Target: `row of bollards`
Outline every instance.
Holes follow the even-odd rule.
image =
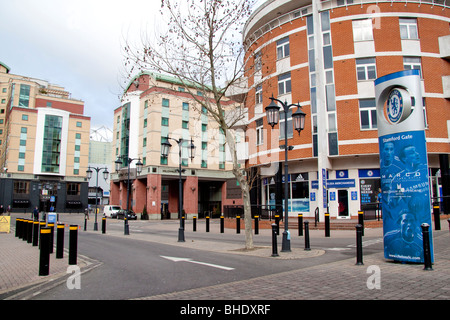
[[[34,246],[38,246],[40,251],[39,258],[39,276],[48,276],[50,267],[50,256],[53,252],[54,246],[54,223],[47,223],[44,221],[39,221],[20,218],[16,218],[15,237],[26,241]],[[77,265],[77,252],[78,230],[78,225],[70,225],[69,230],[69,265]],[[57,224],[56,247],[56,259],[63,259],[64,243],[64,237],[65,225],[60,223]]]

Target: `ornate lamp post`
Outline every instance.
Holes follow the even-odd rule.
[[[169,151],[172,145],[169,143],[169,139],[174,141],[178,144],[179,150],[179,166],[178,170],[179,176],[179,214],[180,224],[178,236],[178,242],[185,242],[184,231],[184,227],[182,221],[183,200],[182,193],[182,178],[181,174],[185,170],[181,168],[182,162],[182,156],[181,158],[182,152],[181,145],[185,142],[190,142],[187,140],[183,140],[182,138],[178,139],[170,138],[172,137],[167,137],[165,141],[161,143],[161,153],[162,157],[167,158],[169,153]],[[194,144],[192,138],[188,147],[188,156],[192,161],[195,156],[195,150],[196,148]]]
[[[130,191],[130,165],[133,161],[137,160],[136,167],[136,171],[138,176],[142,171],[143,165],[139,158],[137,159],[127,158],[127,156],[121,155],[123,156],[119,156],[115,162],[115,166],[116,172],[120,171],[122,164],[122,160],[120,159],[126,159],[127,161],[127,211],[124,216],[124,233],[125,235],[129,235],[129,229],[128,220],[126,216],[127,213],[128,215],[130,203],[129,205]]]
[[[103,173],[103,177],[105,181],[108,179],[109,173],[106,166],[101,168],[99,167],[91,167],[89,166],[86,172],[88,180],[89,179],[90,180],[93,171],[91,169],[97,170],[96,171],[96,190],[95,201],[96,199],[95,208],[95,214],[94,231],[98,231],[97,214],[98,194],[98,174],[100,170],[104,170]]]
[[[306,114],[302,111],[299,103],[295,104],[288,104],[277,99],[272,96],[271,98],[271,103],[265,108],[268,124],[273,128],[279,121],[279,116],[280,108],[276,102],[279,102],[283,107],[285,122],[284,128],[285,144],[284,149],[285,149],[284,172],[284,212],[285,216],[284,221],[284,225],[285,229],[283,233],[282,244],[282,252],[290,252],[290,240],[288,228],[288,150],[292,150],[294,147],[288,147],[288,142],[287,117],[290,107],[297,106],[298,108],[296,112],[292,114],[294,129],[298,131],[299,135],[304,128]]]

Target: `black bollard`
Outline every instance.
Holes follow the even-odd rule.
[[[310,248],[309,231],[309,221],[305,221],[304,223],[305,229],[305,249],[303,249],[307,251],[311,250]]]
[[[19,237],[19,232],[20,220],[22,219],[18,218],[17,218],[15,222],[15,237]]]
[[[88,230],[87,229],[87,217],[85,214],[84,225],[84,231]],[[126,218],[124,214],[124,216],[124,221]]]
[[[429,235],[429,226],[426,222],[421,225],[423,236],[423,241],[424,261],[424,270],[433,270],[432,268],[431,257],[431,253]]]
[[[220,233],[224,233],[224,216],[220,216]]]
[[[280,234],[279,227],[280,222],[279,215],[275,215],[275,223],[277,226],[277,234]]]
[[[102,234],[105,234],[106,232],[106,217],[102,217]]]
[[[53,253],[54,241],[54,223],[48,223],[47,225],[50,229],[51,232],[50,233],[49,247],[50,253]]]
[[[76,265],[77,263],[77,248],[78,230],[78,226],[76,225],[70,225],[69,230],[69,265]]]
[[[236,216],[236,233],[239,234],[240,234],[240,216]]]
[[[210,217],[208,216],[206,216],[206,232],[209,232],[210,230]]]
[[[22,228],[22,238],[20,238],[24,241],[27,241],[28,237],[28,219],[23,219]]]
[[[275,223],[271,225],[272,227],[272,257],[276,257],[280,255],[278,255],[277,246],[277,226]]]
[[[298,234],[299,236],[303,236],[303,214],[298,214]]]
[[[33,221],[33,240],[32,245],[34,246],[38,246],[39,232],[39,221]]]
[[[195,216],[193,216],[193,231],[196,232],[196,225],[197,217]]]
[[[364,211],[358,211],[358,224],[360,224],[362,228],[360,229],[362,230],[361,233],[363,237],[364,235]]]
[[[255,235],[259,234],[259,216],[255,216],[254,219],[254,225],[255,231]]]
[[[57,234],[56,239],[57,237],[56,250],[56,257],[57,259],[61,259],[63,258],[64,240],[64,229],[65,225],[63,224],[57,224]]]
[[[435,230],[441,230],[440,221],[440,216],[439,205],[434,205],[433,208],[434,220]]]
[[[46,227],[40,229],[40,242],[41,244],[40,249],[39,270],[39,276],[48,276],[49,274],[50,255],[49,248],[50,229]]]
[[[33,235],[33,220],[28,220],[27,223],[27,243],[32,243]]]
[[[329,213],[325,213],[325,237],[330,237],[330,218]]]
[[[357,260],[356,265],[363,265],[362,243],[362,234],[363,226],[360,224],[358,224],[354,227],[356,227],[356,233],[357,251]]]

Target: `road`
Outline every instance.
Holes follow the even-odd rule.
[[[84,220],[81,214],[62,214],[59,219],[66,224],[77,224],[81,226],[78,239],[78,253],[96,261],[94,267],[80,276],[80,289],[69,289],[65,281],[42,292],[32,298],[36,300],[118,300],[138,298],[249,279],[281,272],[299,269],[322,264],[355,256],[355,232],[347,232],[342,236],[332,231],[330,238],[324,238],[323,231],[311,232],[311,248],[316,251],[320,250],[327,253],[304,259],[281,259],[239,254],[232,254],[219,250],[198,250],[177,244],[178,223],[174,221],[129,221],[131,235],[123,236],[123,221],[108,218],[106,235],[101,233],[101,217],[98,218],[98,231],[92,232],[94,217],[88,221],[87,231],[83,231]],[[226,229],[224,234],[218,233],[217,222],[213,220],[210,233],[205,232],[200,221],[197,227],[198,232],[192,232],[192,225],[186,224],[186,242],[209,242],[224,243],[233,247],[244,247],[244,234],[236,234],[234,230]],[[372,236],[368,235],[364,237],[364,255],[383,250],[379,233],[375,232]],[[269,230],[261,230],[260,235],[254,235],[255,246],[271,247],[271,236]],[[291,248],[304,248],[304,238],[292,235]],[[278,236],[279,248],[282,236]],[[166,240],[157,243],[157,238]]]

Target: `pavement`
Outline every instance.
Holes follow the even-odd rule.
[[[383,252],[363,256],[363,265],[356,265],[356,257],[294,270],[245,280],[142,298],[138,300],[274,300],[278,299],[289,300],[450,300],[450,234],[445,220],[441,220],[441,231],[432,231],[434,248],[434,262],[432,270],[424,270],[424,264],[410,264],[390,262],[384,259]],[[63,259],[56,259],[55,254],[50,254],[50,276],[39,276],[39,249],[26,241],[15,237],[14,218],[9,233],[0,233],[0,299],[14,300],[19,299],[31,299],[33,294],[39,293],[39,286],[55,286],[64,282],[72,274],[68,270],[68,254],[66,249]],[[123,229],[107,227],[106,235],[168,244],[201,250],[262,257],[269,259],[289,259],[297,261],[327,254],[326,250],[313,248],[307,251],[302,248],[293,248],[289,254],[278,251],[279,257],[272,257],[272,246],[258,246],[253,250],[243,250],[243,244],[222,241],[198,240],[186,240],[186,242],[175,242],[172,235],[169,237],[162,232],[157,235],[143,232],[147,222],[140,221],[136,224],[131,224],[130,229],[131,235],[123,236]],[[101,263],[83,255],[78,255],[77,265],[82,273],[98,267]],[[175,221],[151,222],[153,229],[163,230],[173,230]],[[365,237],[382,237],[382,228],[365,229]],[[331,231],[331,237],[355,237],[355,231]],[[311,239],[318,236],[323,237],[323,231],[311,231]],[[211,233],[218,233],[218,224],[211,224]],[[123,225],[122,221],[108,219],[108,225],[116,223]],[[271,230],[260,230],[260,234],[270,235]],[[225,233],[231,233],[228,228]],[[192,227],[187,225],[186,230]]]

